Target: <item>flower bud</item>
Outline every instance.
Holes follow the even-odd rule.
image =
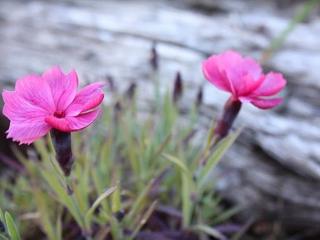
[[[115,83],[114,79],[112,75],[107,75],[106,77],[106,81],[111,92],[117,92],[117,87]]]
[[[125,93],[126,98],[131,101],[131,99],[132,101],[135,95],[137,86],[135,82],[132,82],[129,86]]]
[[[196,97],[196,101],[195,103],[197,108],[199,108],[203,102],[203,89],[201,86],[198,90]]]
[[[156,47],[156,43],[154,42],[151,49],[150,62],[151,68],[152,66],[153,71],[157,71],[159,67],[158,55]]]
[[[179,71],[176,74],[175,81],[174,81],[173,98],[174,103],[175,103],[182,97],[183,91],[183,84],[181,75]]]

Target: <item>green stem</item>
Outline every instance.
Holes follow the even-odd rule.
[[[71,179],[67,178],[66,178],[61,169],[58,162],[54,159],[50,157],[50,162],[52,165],[55,173],[61,184],[65,189],[72,205],[75,211],[78,216],[78,218],[81,222],[79,223],[84,233],[85,237],[87,240],[91,240],[92,238],[87,234],[91,233],[89,224],[86,222],[85,215],[81,213],[81,211],[78,203],[75,197],[74,192],[71,186]],[[49,150],[54,153],[55,151],[51,136],[50,134],[49,141]]]
[[[319,0],[310,0],[304,4],[303,8],[299,10],[299,11],[289,23],[287,27],[274,39],[272,40],[270,45],[264,52],[262,56],[261,62],[264,63],[268,61],[276,50],[280,48],[287,38],[297,25],[299,23],[303,21],[310,13],[316,6],[319,2]]]

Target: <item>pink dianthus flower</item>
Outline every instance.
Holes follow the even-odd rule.
[[[260,66],[256,61],[251,58],[245,58],[236,52],[232,51],[228,51],[217,55],[213,55],[204,61],[202,67],[205,78],[218,88],[224,91],[232,93],[231,94],[232,101],[249,102],[255,106],[262,109],[267,109],[272,108],[278,105],[282,102],[282,99],[278,97],[274,98],[270,98],[274,95],[278,94],[286,85],[286,81],[280,73],[271,72],[265,75],[264,75]]]
[[[231,93],[231,96],[225,104],[223,114],[218,122],[214,132],[216,138],[215,142],[217,142],[226,136],[233,124],[233,123],[241,109],[242,103],[248,102],[261,109],[269,109],[278,105],[282,102],[282,98],[274,97],[273,96],[279,93],[286,85],[286,81],[280,73],[271,72],[265,75],[257,62],[251,58],[244,58],[239,53],[232,51],[228,51],[221,54],[211,56],[203,62],[202,67],[205,78],[211,83],[221,90]]]
[[[17,80],[14,91],[4,90],[2,94],[4,102],[3,113],[10,121],[10,125],[7,131],[7,137],[22,144],[29,144],[42,137],[48,133],[52,128],[62,132],[69,132],[81,130],[91,124],[98,116],[101,110],[98,105],[103,101],[104,95],[102,88],[104,84],[99,82],[91,84],[77,92],[78,84],[78,77],[76,72],[72,70],[69,74],[64,74],[59,67],[53,67],[40,76],[34,75],[30,75]]]

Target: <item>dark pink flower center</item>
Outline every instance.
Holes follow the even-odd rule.
[[[54,113],[54,117],[59,118],[64,118],[65,117],[65,113],[60,111]]]

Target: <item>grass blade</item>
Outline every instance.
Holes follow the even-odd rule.
[[[175,157],[168,154],[162,154],[162,156],[168,160],[173,163],[177,166],[182,170],[183,170],[183,172],[189,175],[191,175],[191,174],[186,165],[179,159]]]
[[[240,130],[234,134],[231,135],[222,141],[217,147],[205,165],[200,171],[198,183],[199,190],[203,188],[207,182],[212,172],[212,171],[216,165],[221,159],[225,153],[232,145],[240,133]]]
[[[209,236],[219,240],[227,240],[227,238],[222,234],[218,231],[211,227],[206,225],[200,224],[201,225],[196,225],[194,228],[198,231],[200,231],[208,235]]]
[[[150,217],[154,211],[157,205],[157,201],[154,201],[143,216],[139,222],[138,226],[136,228],[133,232],[130,237],[130,239],[134,239],[139,232],[141,228],[145,225],[147,221]]]
[[[108,189],[98,197],[87,212],[86,215],[87,219],[89,217],[103,200],[108,197],[114,192],[116,191],[117,187],[118,186],[114,186]]]
[[[21,238],[16,225],[11,215],[7,212],[5,214],[5,219],[8,233],[11,239],[12,240],[21,240]]]

